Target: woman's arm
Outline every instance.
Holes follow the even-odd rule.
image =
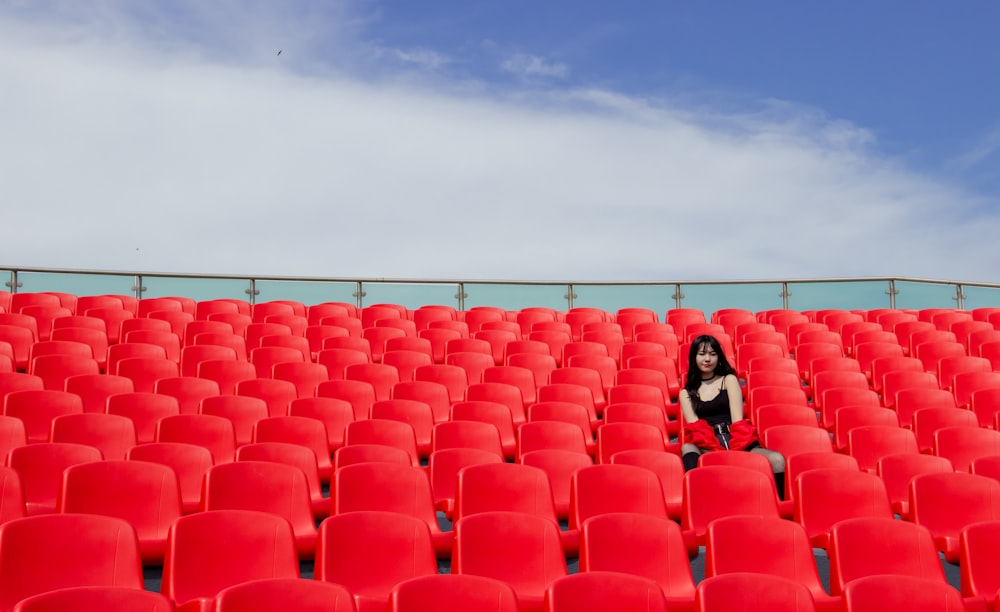
[[[698,420],[698,418],[695,412],[689,395],[687,389],[682,388],[679,393],[679,397],[678,397],[682,413],[685,423],[693,423]]]
[[[734,422],[744,419],[744,410],[742,390],[740,386],[738,378],[731,374],[726,376],[725,381],[726,390],[728,395],[731,419]]]

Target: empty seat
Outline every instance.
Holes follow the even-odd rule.
[[[107,399],[113,395],[129,393],[134,392],[134,386],[130,378],[107,374],[86,374],[77,376],[71,376],[66,379],[65,386],[66,391],[80,396],[85,412],[105,412],[107,405]]]
[[[892,508],[884,483],[876,474],[828,468],[808,470],[799,474],[795,482],[795,520],[804,527],[812,546],[818,548],[827,548],[831,528],[841,520],[858,517],[876,517],[893,518]]]
[[[239,382],[258,378],[255,366],[251,363],[234,360],[222,359],[209,359],[199,363],[197,377],[214,381],[218,384],[221,395],[233,395]]]
[[[811,544],[804,528],[796,523],[771,517],[751,516],[731,516],[715,520],[708,527],[706,542],[705,573],[706,578],[728,574],[744,572],[782,577],[805,586],[820,610],[839,611],[839,599],[828,595],[820,580]]]
[[[168,529],[175,519],[183,514],[179,483],[174,470],[166,465],[142,461],[111,460],[69,466],[63,473],[57,509],[61,513],[94,514],[115,517],[125,520],[136,530],[143,565],[161,566],[163,562]]]
[[[50,441],[83,444],[97,448],[105,460],[123,460],[128,450],[135,446],[137,442],[135,426],[129,418],[117,415],[100,413],[80,413],[59,416],[53,419],[51,425]]]
[[[83,405],[80,397],[64,391],[48,390],[34,390],[15,391],[8,393],[5,398],[3,412],[6,416],[19,418],[24,424],[25,432],[29,443],[45,442],[49,440],[52,421],[59,416],[83,413]]]
[[[828,551],[830,562],[830,595],[840,595],[851,581],[862,577],[880,574],[913,576],[945,583],[945,575],[931,535],[927,528],[916,524],[888,518],[863,517],[843,520],[833,526]]]
[[[569,524],[569,530],[578,529],[590,517],[611,512],[635,512],[663,517],[667,517],[667,513],[662,486],[656,473],[634,465],[614,464],[604,464],[578,469],[571,478],[571,490]]]
[[[236,444],[235,429],[231,421],[219,416],[200,414],[182,414],[162,418],[158,423],[156,435],[156,442],[177,442],[197,445],[208,449],[212,455],[214,465],[233,461]]]
[[[211,454],[208,449],[198,445],[182,443],[151,443],[136,446],[127,453],[127,461],[143,461],[161,464],[171,468],[176,476],[179,485],[182,513],[189,514],[200,509],[202,493],[201,488],[204,475],[213,464]]]
[[[571,612],[586,609],[644,610],[648,612],[666,612],[669,608],[660,588],[654,581],[634,575],[616,572],[593,571],[565,576],[552,581],[545,593],[544,607],[547,612]]]
[[[456,490],[459,470],[470,465],[503,463],[503,458],[494,453],[480,449],[462,448],[447,448],[431,453],[428,460],[428,475],[430,479],[435,508],[444,513],[451,521],[455,503]],[[390,447],[384,447],[372,445],[368,448],[396,451]],[[406,465],[410,464],[409,456],[399,450]],[[368,445],[359,445],[353,448],[361,449]]]
[[[316,393],[317,397],[327,397],[349,402],[353,408],[355,421],[369,418],[371,405],[377,400],[374,387],[368,382],[352,380],[330,380],[317,386]]]
[[[429,527],[419,519],[390,512],[370,511],[358,511],[329,517],[320,525],[314,576],[316,580],[344,585],[354,596],[358,612],[381,612],[388,609],[390,594],[397,586],[410,579],[425,576],[437,576],[437,565]]]
[[[256,579],[275,578],[299,578],[299,564],[292,530],[287,520],[281,517],[263,512],[246,510],[214,510],[189,515],[177,519],[170,528],[160,591],[180,606],[196,600],[203,600],[209,606],[216,595],[225,588]]]
[[[452,560],[452,574],[469,574],[498,579],[510,585],[515,592],[522,612],[544,610],[544,595],[550,584],[558,578],[567,575],[567,566],[560,542],[559,527],[549,519],[520,513],[496,511],[480,513],[465,517],[455,525],[455,548]]]
[[[412,426],[405,422],[380,419],[365,419],[354,421],[348,424],[345,430],[345,445],[364,444],[380,444],[394,447],[404,450],[409,455],[414,466],[419,465],[419,453],[417,449],[415,436]]]
[[[100,367],[97,360],[90,357],[82,357],[77,355],[56,354],[37,356],[31,361],[29,372],[43,379],[44,388],[62,391],[65,387],[65,380],[72,376],[88,374],[100,374]]]
[[[163,379],[177,377],[179,373],[178,364],[166,358],[131,357],[122,359],[118,362],[114,373],[132,379],[135,391],[149,392],[153,391],[157,382]]]
[[[324,496],[323,486],[320,480],[315,453],[309,448],[295,444],[279,442],[265,442],[248,444],[237,449],[236,456],[237,461],[270,461],[290,465],[297,468],[305,474],[311,504],[314,518],[318,520],[324,518],[330,514],[331,501],[329,497]]]
[[[873,575],[855,579],[846,585],[843,594],[843,611],[848,612],[877,612],[904,609],[916,612],[963,612],[968,609],[962,599],[957,589],[948,584],[943,584],[935,580],[911,576],[889,575]]]
[[[967,471],[972,461],[980,457],[1000,455],[1000,431],[967,426],[944,427],[937,430],[933,435],[932,451],[935,455],[944,457],[950,460],[955,470],[960,471]]]
[[[983,598],[990,604],[994,603],[1000,587],[1000,564],[996,552],[1000,539],[1000,521],[988,521],[969,525],[960,533],[959,558],[961,594],[967,598]]]
[[[943,553],[946,560],[956,564],[959,559],[959,536],[963,528],[973,523],[1000,520],[1000,482],[988,477],[961,472],[917,474],[910,482],[910,509],[913,522],[928,528],[939,551]]]
[[[247,581],[224,589],[216,595],[214,610],[221,612],[261,612],[279,609],[293,609],[303,612],[356,612],[353,595],[343,586],[327,582],[289,578],[274,578]]]
[[[143,610],[149,612],[173,612],[174,607],[171,601],[162,594],[134,588],[107,586],[76,586],[47,591],[21,600],[13,609],[17,612],[62,612],[68,610]]]
[[[712,612],[718,610],[767,610],[775,612],[811,612],[817,608],[809,591],[804,585],[784,577],[744,572],[737,572],[712,577],[700,582],[696,592],[695,605],[696,612]]]
[[[321,421],[326,429],[329,447],[333,451],[343,446],[347,424],[354,420],[353,408],[349,402],[333,398],[314,397],[294,399],[289,405],[288,410],[289,416],[296,416],[312,418]]]
[[[693,605],[695,589],[688,556],[679,527],[672,521],[661,517],[625,512],[604,514],[592,517],[584,522],[580,536],[580,573],[615,572],[635,575],[654,582],[662,589],[669,609],[690,609]]]
[[[237,509],[266,512],[286,519],[292,527],[299,559],[314,559],[317,535],[306,477],[303,471],[291,465],[270,461],[237,461],[231,463],[214,466],[205,473],[203,505],[205,511]]]
[[[332,474],[331,451],[329,447],[326,430],[323,423],[315,419],[297,416],[265,417],[254,425],[252,437],[254,443],[265,442],[281,442],[300,445],[310,449],[315,454],[321,481],[328,482]]]
[[[848,434],[847,453],[856,459],[861,469],[873,473],[876,469],[878,461],[883,457],[894,454],[903,453],[919,453],[919,449],[914,432],[902,428],[884,425],[870,425],[852,428]]]
[[[206,379],[190,377],[179,377],[175,376],[158,380],[151,391],[157,394],[176,398],[181,414],[196,414],[199,410],[203,398],[220,395],[219,385],[214,381]]]
[[[432,574],[402,581],[393,588],[389,596],[389,612],[410,612],[440,610],[461,610],[471,612],[518,612],[518,603],[514,592],[509,585],[502,581],[474,575],[442,574]]]
[[[438,523],[429,480],[425,470],[419,467],[382,463],[361,463],[341,467],[336,471],[332,486],[332,514],[342,514],[365,510],[387,511],[417,518],[426,523],[431,533],[436,554],[443,558],[450,557],[453,533],[442,531]]]
[[[245,380],[236,384],[235,396],[257,399],[265,403],[267,416],[284,416],[288,414],[290,403],[299,397],[298,392],[294,384],[286,380],[268,379],[257,379]],[[308,397],[312,397],[311,393]]]
[[[882,457],[877,463],[877,472],[884,484],[894,512],[904,520],[910,520],[909,484],[915,476],[926,473],[950,472],[954,471],[951,463],[948,459],[931,455],[914,453],[903,453]]]
[[[778,500],[774,480],[756,470],[728,465],[697,467],[684,474],[681,525],[684,532],[685,542],[690,553],[696,554],[698,547],[704,545],[708,525],[714,520],[725,516],[748,515],[779,518]]]
[[[38,594],[65,588],[83,586],[112,586],[142,591],[144,584],[138,544],[133,528],[121,519],[87,514],[54,514],[23,518],[0,525],[0,609],[12,610],[19,601]]]
[[[248,444],[252,441],[254,429],[258,422],[268,417],[268,407],[264,401],[255,397],[226,395],[204,398],[199,414],[221,417],[232,423],[236,446]]]

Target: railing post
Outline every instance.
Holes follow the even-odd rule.
[[[458,293],[454,296],[458,302],[458,311],[465,311],[464,301],[468,296],[464,290],[464,283],[460,282],[458,284]]]
[[[564,296],[565,299],[567,299],[567,311],[572,309],[574,306],[574,300],[577,296],[574,292],[573,284],[567,284],[567,292]]]
[[[895,287],[895,279],[889,279],[889,289],[885,292],[889,295],[890,303],[890,309],[896,309],[896,296],[900,293]]]
[[[356,291],[351,295],[356,298],[356,305],[359,309],[363,307],[363,299],[366,294],[363,289],[363,284],[360,280],[356,282]]]
[[[136,299],[142,299],[142,295],[147,289],[143,284],[143,276],[140,274],[136,274],[134,277],[134,284],[131,288],[133,292]]]
[[[9,288],[11,293],[17,293],[17,289],[21,286],[17,279],[17,270],[10,270],[10,280],[4,284]]]
[[[958,283],[960,284],[956,284],[956,294],[953,299],[955,299],[957,303],[957,308],[960,310],[964,310],[964,302],[967,297],[964,293],[962,284]]]
[[[782,288],[779,296],[782,300],[782,309],[786,311],[789,307],[789,298],[791,294],[788,289],[788,285],[787,281],[782,281]]]
[[[249,298],[249,302],[252,306],[256,301],[256,296],[258,296],[260,292],[256,288],[256,280],[252,278],[249,281],[249,287],[245,291]]]
[[[675,308],[682,308],[682,301],[685,297],[681,290],[681,284],[676,282],[675,287],[675,292],[671,297],[675,303]]]

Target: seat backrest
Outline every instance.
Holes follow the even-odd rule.
[[[637,575],[653,581],[659,585],[668,599],[692,600],[695,590],[689,560],[680,529],[674,521],[661,517],[632,513],[608,513],[588,518],[581,529],[580,555],[580,572],[607,571]]]
[[[433,574],[409,579],[400,583],[393,588],[389,596],[389,612],[411,612],[417,610],[428,610],[449,609],[473,612],[518,612],[518,602],[512,588],[504,582],[490,578],[465,574]]]
[[[142,461],[111,460],[70,466],[64,471],[56,510],[61,513],[80,513],[104,515],[123,519],[135,528],[144,565],[162,565],[165,542],[169,526],[183,513],[179,482],[173,469],[165,465]]]
[[[455,522],[465,516],[482,512],[500,510],[525,513],[557,520],[553,500],[552,491],[546,472],[538,468],[522,464],[506,463],[489,463],[468,466],[459,471],[457,477],[454,517]]]
[[[437,575],[437,565],[431,534],[425,522],[413,517],[380,511],[358,511],[329,517],[320,525],[314,574],[315,579],[342,585],[358,598],[381,603],[384,609],[393,588],[406,580],[420,576]]]
[[[603,464],[579,469],[572,475],[571,486],[569,529],[578,529],[589,517],[610,512],[635,512],[657,516],[667,517],[667,513],[662,486],[658,477],[654,472],[637,466],[617,464]]]
[[[80,413],[59,416],[52,420],[50,438],[51,442],[66,442],[90,445],[100,450],[105,460],[123,460],[127,451],[137,444],[136,430],[132,420],[124,416],[102,413]]]
[[[14,608],[14,612],[62,612],[66,610],[142,610],[146,612],[174,612],[173,603],[162,594],[133,588],[112,586],[75,586],[42,593],[21,600]]]
[[[554,580],[567,574],[566,562],[560,541],[559,528],[553,521],[542,517],[512,512],[495,511],[470,515],[455,524],[455,544],[452,559],[452,573],[480,575],[505,581],[513,588],[522,606],[529,602],[537,606],[541,604],[545,591]]]
[[[719,610],[768,610],[772,612],[811,612],[817,609],[813,598],[806,587],[800,583],[783,577],[756,573],[737,572],[715,576],[699,583],[696,593],[695,604],[695,612],[711,612]]]
[[[708,525],[715,519],[739,514],[772,517],[779,517],[778,503],[773,480],[756,470],[728,465],[703,466],[689,471],[684,476],[684,494],[682,508],[682,528],[692,532],[702,544]]]
[[[18,601],[37,594],[62,588],[80,586],[110,586],[143,589],[144,585],[139,549],[134,529],[126,522],[117,518],[87,514],[50,514],[23,518],[0,525],[0,609],[11,610]]]
[[[346,588],[338,584],[316,580],[308,580],[289,578],[273,578],[254,580],[228,587],[218,593],[215,599],[215,612],[263,612],[292,609],[298,612],[355,612],[356,608],[353,596]]]
[[[274,578],[299,578],[299,565],[292,529],[287,520],[279,516],[252,510],[214,510],[187,515],[176,520],[169,530],[167,550],[164,564],[161,591],[179,605],[197,598],[214,598],[222,589],[255,579]]]
[[[856,579],[847,584],[842,595],[842,609],[846,612],[880,612],[886,610],[908,610],[916,612],[962,612],[967,609],[958,590],[949,584],[921,577],[893,575],[873,575]]]
[[[206,448],[195,444],[162,442],[158,443],[141,444],[129,450],[126,460],[135,461],[144,461],[162,464],[171,468],[177,477],[181,496],[182,511],[187,514],[197,511],[201,504],[201,488],[204,475],[213,464],[211,452]]]
[[[830,530],[838,521],[861,516],[893,518],[892,509],[884,483],[877,475],[860,471],[846,470],[835,468],[817,468],[800,473],[795,480],[795,520],[804,527],[814,547],[827,548]]]
[[[944,572],[930,532],[927,528],[917,524],[888,518],[872,517],[845,519],[834,525],[831,532],[828,554],[830,561],[830,594],[836,596],[843,592],[845,585],[858,578],[878,574],[910,575],[945,582]]]
[[[27,515],[31,516],[55,511],[63,472],[67,467],[78,464],[102,461],[101,451],[88,445],[69,443],[40,443],[17,447],[11,450],[8,459],[8,465],[18,471],[23,489]]]
[[[651,580],[634,575],[616,572],[591,571],[558,578],[551,583],[545,594],[545,609],[549,612],[572,612],[589,609],[596,610],[643,610],[647,612],[666,612],[668,608],[667,601],[657,584]]]

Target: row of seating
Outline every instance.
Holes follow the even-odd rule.
[[[676,523],[644,514],[616,513],[593,517],[583,525],[579,573],[569,574],[558,546],[558,527],[543,518],[501,510],[466,516],[456,525],[455,552],[450,574],[439,574],[430,531],[420,520],[382,511],[360,511],[328,517],[319,528],[314,580],[302,580],[290,526],[280,517],[249,510],[215,510],[179,518],[170,528],[160,597],[142,590],[142,570],[135,532],[121,519],[87,514],[64,514],[16,519],[0,527],[0,609],[34,612],[61,608],[75,602],[140,604],[146,609],[211,610],[252,610],[281,605],[310,610],[321,602],[338,610],[415,610],[436,609],[544,611],[594,609],[695,610],[746,609],[806,610],[944,609],[985,610],[996,603],[997,563],[993,552],[1000,541],[1000,522],[978,523],[963,532],[963,569],[961,591],[947,584],[927,531],[920,526],[883,518],[856,518],[839,522],[832,531],[830,549],[830,594],[822,588],[805,533],[796,523],[756,516],[733,516],[712,521],[706,543],[706,580],[694,585]]]

